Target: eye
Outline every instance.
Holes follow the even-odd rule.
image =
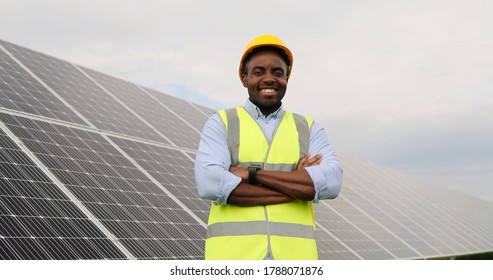
[[[283,77],[284,76],[284,72],[282,71],[275,71],[274,74],[276,77]]]

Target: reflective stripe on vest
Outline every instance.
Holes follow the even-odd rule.
[[[206,259],[262,259],[267,257],[274,259],[317,259],[317,252],[314,234],[315,227],[312,204],[306,201],[297,200],[287,203],[264,206],[241,207],[232,205],[219,205],[212,204],[209,218],[206,245]],[[268,142],[259,125],[243,107],[218,112],[226,127],[229,149],[231,153],[232,166],[246,167],[253,163],[261,164],[264,170],[295,171],[299,158],[308,152],[309,137],[312,120],[286,111],[275,133],[271,143]]]
[[[265,221],[252,221],[250,222],[225,222],[209,225],[207,229],[207,237],[228,236],[238,236],[256,234],[265,234]],[[269,233],[273,235],[292,237],[309,238],[315,239],[313,227],[309,225],[269,222]]]

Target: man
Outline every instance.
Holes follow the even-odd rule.
[[[342,181],[342,168],[320,125],[309,118],[285,111],[281,101],[285,94],[293,63],[292,53],[279,38],[271,35],[262,35],[251,41],[247,46],[240,62],[239,73],[241,82],[248,92],[249,98],[244,106],[216,112],[205,124],[195,162],[195,173],[198,190],[201,197],[213,201],[209,216],[205,253],[205,259],[318,259],[314,232],[315,224],[312,204],[322,199],[333,199],[339,194]]]

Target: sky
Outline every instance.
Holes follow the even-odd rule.
[[[294,54],[293,70],[283,102],[285,109],[312,117],[323,126],[334,149],[420,178],[427,182],[455,189],[493,202],[493,0],[379,0],[249,1],[218,0],[200,1],[178,0],[98,0],[73,1],[53,0],[0,0],[0,39],[69,61],[215,109],[221,109],[245,104],[248,95],[237,76],[238,63],[246,44],[257,35],[272,34],[281,38]]]

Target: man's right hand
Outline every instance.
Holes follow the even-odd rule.
[[[310,153],[307,153],[300,159],[298,163],[297,168],[298,171],[303,169],[306,167],[319,165],[321,163],[322,159],[322,155],[320,154],[318,154],[311,158],[308,157],[310,157]]]

